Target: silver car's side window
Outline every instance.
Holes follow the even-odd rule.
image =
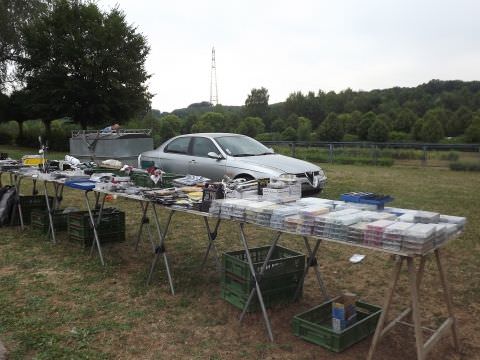
[[[183,154],[188,154],[189,145],[191,138],[189,137],[181,137],[176,139],[171,142],[165,147],[164,152],[170,153]]]
[[[214,144],[210,139],[202,137],[194,137],[193,140],[192,150],[192,154],[193,156],[204,157],[208,157],[208,153],[210,152],[214,152],[218,154],[219,152],[215,145]]]

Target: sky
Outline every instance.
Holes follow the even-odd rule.
[[[215,46],[219,104],[228,105],[243,105],[252,88],[267,87],[271,103],[283,101],[294,91],[339,91],[349,88],[356,90],[382,89],[397,86],[413,87],[433,79],[449,80],[458,79],[467,81],[480,79],[480,1],[408,0],[294,0],[243,0],[239,1],[217,0],[97,0],[98,5],[106,11],[116,5],[125,12],[127,21],[147,37],[151,50],[146,65],[147,70],[152,76],[149,82],[153,108],[165,111],[186,107],[192,103],[210,100],[211,49]]]

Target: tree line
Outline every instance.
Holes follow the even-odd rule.
[[[150,113],[143,124],[156,126],[157,143],[179,134],[193,132],[236,132],[255,137],[260,140],[321,141],[428,142],[480,142],[480,82],[446,81],[433,80],[413,88],[394,88],[382,90],[356,91],[349,89],[339,92],[291,93],[285,102],[270,105],[268,90],[264,88],[252,89],[246,98],[244,106],[212,106],[207,102],[191,104],[188,108],[176,110],[171,113]]]

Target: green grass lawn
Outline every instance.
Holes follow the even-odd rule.
[[[21,232],[15,228],[0,228],[0,336],[9,350],[12,359],[34,358],[39,359],[186,359],[261,359],[364,359],[370,344],[370,338],[337,355],[296,338],[292,333],[291,320],[294,315],[321,303],[322,299],[312,272],[307,278],[303,300],[298,303],[269,310],[277,343],[269,344],[260,314],[249,315],[241,326],[238,322],[239,311],[220,299],[219,279],[212,258],[204,271],[199,269],[207,242],[201,219],[186,215],[176,215],[166,242],[177,292],[175,296],[170,295],[165,273],[161,263],[152,285],[146,288],[145,280],[152,258],[151,249],[145,240],[137,252],[133,249],[140,211],[135,203],[118,200],[110,204],[127,211],[127,239],[126,243],[106,245],[103,250],[108,266],[101,267],[97,257],[91,257],[77,244],[69,242],[64,234],[59,234],[59,242],[56,246],[31,229]],[[442,340],[431,355],[430,359],[474,359],[480,352],[480,277],[479,234],[480,175],[474,173],[454,172],[447,169],[326,165],[325,169],[330,181],[323,197],[336,198],[344,191],[363,190],[390,194],[395,197],[394,206],[423,209],[468,217],[465,234],[445,247],[445,260],[459,326],[462,345],[462,356],[454,354],[448,338]],[[323,243],[319,259],[326,284],[331,296],[346,290],[358,293],[366,302],[381,305],[390,280],[392,265],[390,257],[382,253],[339,245]],[[421,293],[425,326],[435,327],[446,314],[433,264],[429,261]],[[399,326],[380,343],[377,359],[414,359],[413,329]],[[237,225],[226,221],[220,228],[217,245],[220,252],[241,248]],[[273,234],[252,225],[246,227],[251,245],[268,245]],[[405,271],[401,279],[394,309],[401,310],[409,293]],[[66,190],[63,205],[83,207],[82,193]],[[301,237],[283,236],[280,244],[304,252]],[[350,264],[348,258],[354,253],[367,254],[361,264]]]
[[[37,148],[16,147],[8,145],[0,145],[0,153],[7,153],[10,158],[15,159],[21,159],[23,155],[37,155],[39,147]],[[59,152],[51,151],[53,152],[47,151],[47,159],[52,159],[56,160],[63,159],[66,153],[64,152]]]

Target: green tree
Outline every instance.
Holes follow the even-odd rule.
[[[245,111],[248,116],[252,117],[256,117],[265,118],[269,109],[268,100],[269,102],[269,97],[268,90],[262,86],[260,89],[252,89],[245,102]]]
[[[466,130],[464,135],[465,137],[465,141],[469,142],[478,143],[480,142],[480,115],[475,115],[471,123]]]
[[[286,125],[284,121],[282,119],[278,118],[277,119],[273,121],[272,126],[272,131],[275,132],[280,133],[285,129]]]
[[[159,142],[159,144],[173,137],[181,134],[181,130],[182,128],[183,122],[177,115],[170,114],[155,120],[154,135],[155,142]]]
[[[446,132],[447,136],[459,136],[468,128],[472,121],[473,115],[472,111],[466,106],[461,106],[453,115],[449,117],[446,127]]]
[[[412,139],[418,141],[422,139],[422,129],[424,124],[424,120],[422,118],[418,118],[412,127],[411,132]]]
[[[378,142],[386,142],[388,139],[389,133],[389,129],[384,120],[383,120],[380,115],[373,123],[370,127],[368,131],[368,137],[367,137],[369,141]]]
[[[359,124],[358,127],[357,132],[361,140],[367,140],[368,136],[368,132],[370,128],[374,122],[376,118],[376,114],[374,112],[370,111],[362,115],[362,119]]]
[[[326,119],[322,122],[317,130],[317,136],[320,140],[329,141],[341,141],[344,135],[343,124],[338,118],[337,114],[333,113],[329,113]]]
[[[296,131],[293,127],[289,126],[281,133],[281,136],[282,140],[289,141],[295,141],[296,139]]]
[[[423,117],[425,121],[433,120],[437,120],[440,124],[442,128],[442,133],[445,128],[446,128],[448,121],[449,117],[447,111],[443,108],[437,107],[427,111]]]
[[[428,117],[424,122],[422,126],[421,133],[421,137],[422,141],[429,142],[433,142],[435,143],[439,141],[444,138],[444,133],[443,128],[441,123],[438,119],[433,117]]]
[[[113,122],[121,122],[149,109],[151,95],[147,90],[146,81],[150,78],[145,69],[145,61],[149,51],[146,38],[126,22],[124,14],[117,7],[108,12],[102,12],[94,2],[58,0],[53,3],[51,12],[41,15],[26,26],[23,32],[24,40],[24,55],[19,59],[20,73],[32,95],[30,101],[36,112],[36,117],[43,119],[48,130],[50,119],[68,116],[85,128],[90,125],[98,125]]]
[[[247,117],[241,121],[237,129],[237,132],[251,137],[256,137],[259,133],[264,133],[265,129],[265,126],[262,119],[258,117]]]
[[[299,117],[298,120],[297,136],[297,140],[302,141],[309,141],[311,138],[312,130],[312,126],[311,121],[307,118],[303,117]]]
[[[4,91],[8,84],[16,81],[15,77],[16,63],[18,56],[23,52],[22,41],[22,29],[38,16],[47,12],[49,1],[35,0],[2,0],[0,3],[0,91]]]
[[[223,114],[214,112],[208,112],[203,114],[195,124],[193,124],[191,131],[195,133],[206,132],[219,132],[223,130],[225,126],[225,117]]]
[[[406,132],[410,132],[411,129],[413,125],[417,120],[418,118],[416,114],[411,110],[407,108],[403,108],[397,115],[395,120],[393,124],[393,129],[396,131]]]

